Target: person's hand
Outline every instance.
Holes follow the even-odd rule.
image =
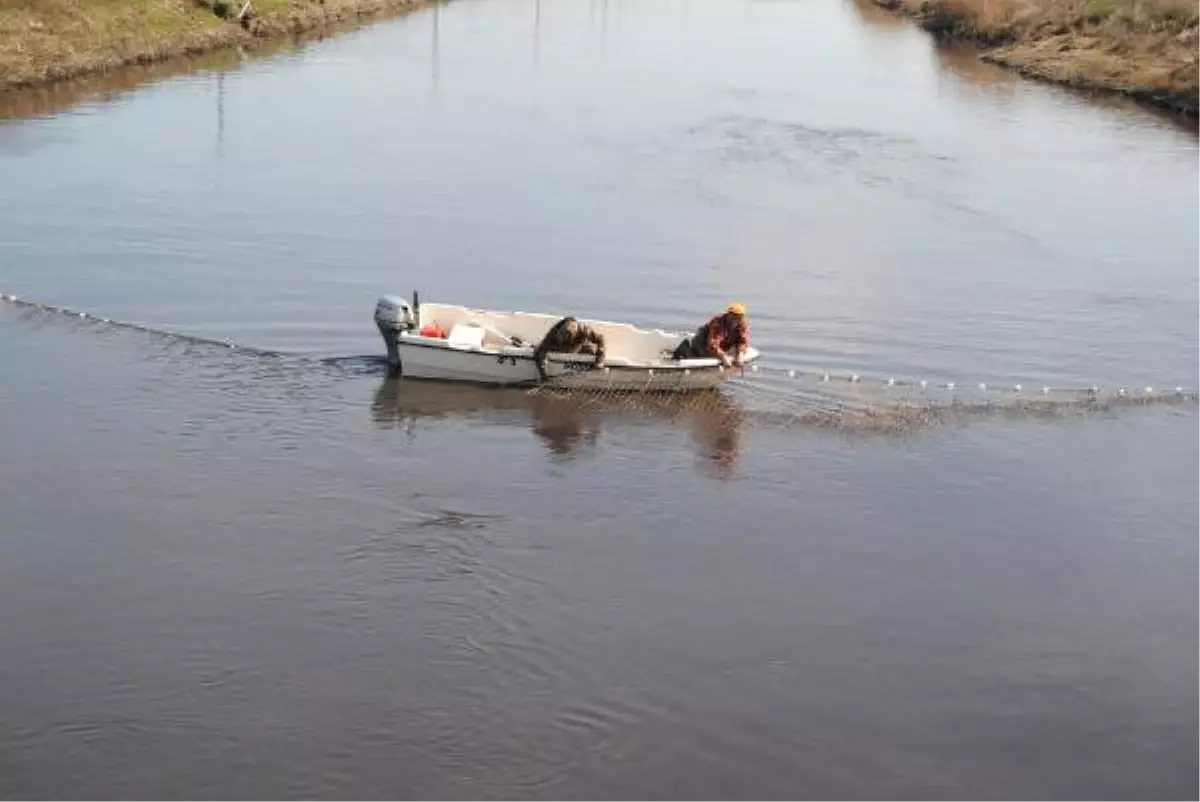
[[[721,359],[723,366],[728,367],[732,365],[732,359],[726,354],[722,354]]]
[[[733,361],[733,367],[742,367],[744,363],[742,358],[739,354]]]

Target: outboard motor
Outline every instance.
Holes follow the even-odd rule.
[[[389,375],[400,375],[402,366],[398,348],[398,338],[401,332],[415,329],[417,325],[417,318],[407,301],[396,296],[384,296],[379,299],[375,308],[374,319],[386,345]],[[414,293],[414,303],[416,298]]]

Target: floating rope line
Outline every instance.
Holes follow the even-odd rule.
[[[747,408],[741,410],[729,396],[716,390],[681,395],[648,389],[655,375],[648,370],[646,390],[638,393],[601,388],[567,391],[551,383],[528,390],[531,395],[569,400],[579,408],[637,409],[711,415],[717,418],[751,416],[758,420],[853,429],[907,429],[934,424],[949,415],[977,414],[1055,414],[1067,411],[1090,411],[1120,406],[1199,401],[1200,391],[1191,386],[1122,385],[1109,390],[1098,384],[1071,387],[1043,384],[939,381],[888,376],[865,376],[853,371],[809,370],[754,362],[743,368],[726,368],[732,394],[749,395]],[[117,320],[69,308],[26,300],[12,294],[0,294],[0,302],[27,310],[219,348],[260,357],[305,359],[303,354],[294,355]],[[804,390],[802,395],[778,392],[789,385]],[[785,380],[778,387],[755,377]],[[987,399],[1003,398],[1001,405]]]
[[[970,388],[982,393],[989,392],[1004,394],[1034,396],[1068,395],[1099,396],[1105,391],[1100,384],[1094,384],[1084,387],[1070,387],[1035,384],[1027,386],[1021,383],[960,383],[952,381],[933,382],[923,379],[903,379],[892,376],[872,378],[866,378],[856,373],[842,373],[831,371],[808,371],[753,363],[744,369],[734,368],[729,370],[741,372],[739,378],[745,379],[747,374],[759,374],[772,375],[803,381],[812,380],[824,385],[839,383],[868,387],[872,386],[884,389],[897,388],[916,388],[922,390],[944,390],[950,393],[963,392]],[[1171,395],[1195,399],[1200,397],[1200,393],[1197,389],[1180,385],[1164,388],[1156,388],[1151,385],[1116,386],[1111,392],[1120,397]]]
[[[10,294],[0,294],[0,302],[31,311],[60,315],[69,318],[75,318],[96,325],[140,332],[145,334],[204,345],[208,345],[263,357],[281,358],[287,355],[280,352],[237,344],[231,341],[180,333],[133,322],[116,320],[91,313],[60,306],[32,301]]]

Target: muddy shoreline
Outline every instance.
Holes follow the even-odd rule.
[[[1198,117],[1197,19],[1139,19],[1089,16],[1088,7],[1053,9],[1040,15],[987,20],[968,4],[947,0],[871,0],[879,7],[909,18],[940,41],[963,43],[980,48],[979,59],[1011,70],[1027,78],[1089,92],[1128,97],[1146,106],[1194,120]]]
[[[13,68],[0,60],[0,92],[46,89],[81,79],[100,78],[114,70],[186,61],[231,51],[250,51],[277,44],[291,37],[312,35],[376,18],[407,13],[430,5],[430,0],[315,0],[301,4],[289,3],[283,7],[250,14],[244,20],[211,18],[204,27],[184,18],[176,31],[131,46],[100,40],[65,59],[34,58],[26,65]],[[212,14],[204,5],[198,4],[189,13]]]

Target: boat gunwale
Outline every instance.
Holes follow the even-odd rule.
[[[491,348],[465,347],[452,345],[442,338],[430,337],[406,331],[397,333],[397,345],[437,349],[461,353],[515,360],[534,361],[533,353],[513,353],[506,350]],[[605,363],[604,367],[612,371],[633,372],[694,370],[719,372],[728,369],[712,356],[692,359],[637,364]],[[575,355],[551,351],[547,356],[548,361],[576,365],[591,365],[595,360],[589,355]],[[761,354],[751,345],[742,364],[748,364],[760,358]]]

